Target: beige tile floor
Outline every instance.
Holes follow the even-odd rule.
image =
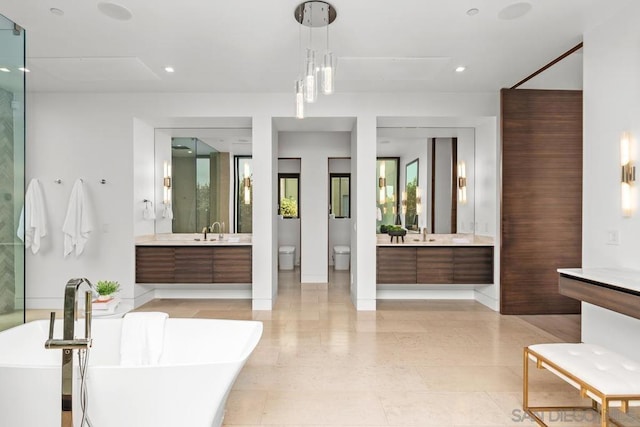
[[[438,426],[504,426],[535,425],[521,410],[522,370],[522,348],[527,344],[560,341],[557,337],[516,316],[502,316],[473,301],[379,301],[377,312],[356,312],[350,300],[348,290],[348,273],[333,271],[329,285],[299,285],[297,272],[280,272],[279,293],[273,312],[252,311],[250,301],[224,300],[155,300],[138,309],[166,311],[173,317],[199,317],[261,320],[264,326],[263,338],[238,377],[229,398],[224,425],[241,427],[262,426]],[[581,403],[575,390],[547,372],[534,370],[532,374],[532,404]],[[595,415],[577,413],[550,413],[544,418],[554,426],[598,425]]]

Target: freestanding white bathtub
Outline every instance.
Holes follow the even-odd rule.
[[[87,384],[89,404],[87,413],[94,427],[160,427],[164,426],[217,427],[221,425],[227,396],[239,372],[262,336],[262,322],[251,321],[168,318],[166,322],[163,352],[159,364],[152,366],[120,366],[120,344],[122,319],[95,319],[92,324],[93,345],[90,354]],[[15,427],[59,427],[61,414],[61,350],[48,350],[43,347],[48,335],[48,321],[34,321],[0,333],[0,425]],[[74,425],[80,426],[81,413],[79,402],[79,374],[76,368],[74,375]],[[57,321],[54,338],[62,337],[62,321]],[[79,320],[76,335],[80,337],[82,328]],[[77,351],[73,359],[77,366]]]

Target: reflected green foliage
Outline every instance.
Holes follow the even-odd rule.
[[[280,214],[285,217],[298,217],[298,210],[297,201],[292,197],[285,197],[280,200]]]

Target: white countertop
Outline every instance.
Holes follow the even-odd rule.
[[[557,269],[558,273],[580,279],[602,283],[608,285],[630,290],[640,293],[640,270],[636,270],[619,268],[565,268]]]
[[[207,241],[203,239],[204,235],[201,233],[164,233],[152,235],[142,236],[137,237],[135,242],[136,246],[252,246],[252,234],[224,234],[221,240],[217,233],[211,233],[207,235]]]
[[[401,238],[394,238],[392,243],[389,235],[385,234],[377,234],[377,246],[406,246],[410,247],[421,246],[494,246],[494,238],[487,236],[482,236],[470,234],[427,234],[424,242],[422,234],[412,233],[407,233],[404,237],[404,243]]]

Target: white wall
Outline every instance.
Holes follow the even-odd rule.
[[[48,235],[38,255],[26,253],[26,295],[28,308],[50,308],[61,307],[64,286],[71,277],[86,277],[93,281],[104,280],[117,280],[123,285],[122,296],[126,299],[134,299],[134,226],[144,229],[141,216],[135,216],[133,207],[134,193],[144,192],[144,177],[152,172],[152,147],[149,151],[144,144],[134,145],[134,141],[143,139],[146,132],[142,126],[134,128],[134,116],[122,106],[120,96],[104,96],[97,102],[95,95],[84,94],[56,95],[31,95],[27,107],[27,156],[26,179],[38,178],[42,184],[47,212]],[[73,183],[78,178],[83,178],[86,200],[92,207],[93,231],[82,255],[63,257],[63,237],[61,229]],[[134,159],[139,166],[140,176],[134,174]],[[53,182],[57,179],[62,179],[61,185]],[[102,178],[108,182],[104,185],[99,183]]]
[[[497,118],[488,118],[475,128],[475,172],[474,176],[475,218],[475,234],[494,237],[494,284],[492,285],[475,289],[475,299],[496,311],[499,311],[500,289],[500,230],[497,226],[500,222],[500,209],[499,178],[501,171],[500,159],[501,148],[498,142]]]
[[[357,173],[356,189],[357,195],[356,200],[353,204],[356,208],[356,222],[354,226],[355,236],[352,236],[352,247],[358,248],[355,254],[356,258],[354,266],[354,254],[352,251],[352,275],[355,267],[356,292],[357,298],[355,305],[358,310],[375,310],[377,293],[376,284],[376,235],[374,231],[376,227],[376,219],[375,202],[377,194],[375,183],[376,179],[376,153],[375,146],[372,142],[376,140],[377,128],[376,116],[372,115],[362,115],[357,118],[356,128],[357,136],[355,145],[357,156],[353,153],[352,154],[352,174]]]
[[[155,130],[155,173],[154,182],[159,183],[164,177],[164,163],[172,164],[172,159],[171,136],[167,131]],[[154,205],[156,210],[155,233],[172,233],[173,222],[170,218],[163,217],[164,202],[164,188],[160,185],[156,185],[154,189],[155,193],[155,201]],[[175,209],[172,205],[171,210]],[[172,191],[176,190],[172,187]]]
[[[635,145],[635,159],[637,164],[640,139],[640,83],[637,78],[640,73],[640,39],[637,28],[640,11],[640,3],[631,1],[627,8],[584,36],[584,90],[583,217],[583,267],[604,267],[640,269],[640,214],[636,200],[636,211],[632,217],[623,218],[621,208],[621,200],[619,139],[622,132],[630,131]],[[583,341],[603,344],[612,349],[629,354],[637,359],[640,352],[640,320],[621,315],[583,304]],[[608,244],[607,237],[611,231],[619,235],[619,244]],[[622,341],[608,331],[627,331]],[[593,325],[602,325],[597,330]]]
[[[301,158],[300,181],[300,266],[302,283],[328,283],[328,240],[329,236],[328,229],[328,162],[330,157],[350,157],[349,132],[280,132],[278,157]]]
[[[277,287],[277,218],[275,214],[278,136],[272,123],[272,117],[291,117],[291,94],[181,94],[139,93],[135,94],[67,93],[30,93],[27,105],[27,180],[34,177],[42,180],[49,217],[49,240],[38,255],[26,255],[27,306],[31,308],[58,308],[62,306],[62,288],[70,277],[84,276],[92,280],[108,279],[117,280],[123,285],[123,297],[138,305],[153,294],[146,288],[135,287],[134,236],[152,233],[152,223],[141,218],[141,200],[150,196],[160,184],[154,177],[152,122],[165,118],[251,117],[253,121],[254,197],[253,296],[255,308],[271,309]],[[357,117],[356,132],[351,135],[352,148],[339,156],[352,157],[352,174],[359,173],[353,191],[358,196],[352,207],[358,214],[353,223],[352,250],[358,245],[353,284],[356,291],[355,304],[360,309],[375,308],[375,237],[369,230],[375,229],[375,187],[375,164],[376,116],[467,117],[496,117],[498,93],[386,94],[337,94],[325,98],[309,108],[308,117]],[[77,177],[84,177],[89,200],[94,204],[94,231],[82,256],[63,259],[61,227],[72,182]],[[62,186],[52,183],[57,178],[64,180]],[[102,177],[108,181],[105,185],[97,184]]]
[[[359,198],[358,193],[359,180],[358,173],[358,149],[357,151],[358,138],[357,121],[352,130],[350,140],[351,162],[351,216],[350,239],[351,254],[350,267],[350,294],[353,305],[358,307],[358,277],[359,265],[358,237],[357,220],[359,211],[357,202]]]

